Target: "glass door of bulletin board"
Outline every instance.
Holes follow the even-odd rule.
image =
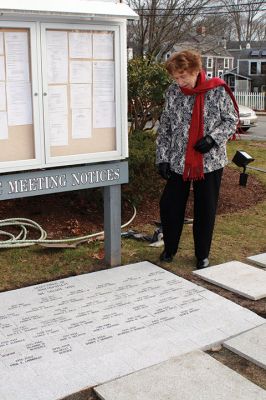
[[[111,159],[121,153],[121,120],[119,116],[120,104],[120,83],[121,79],[120,71],[119,26],[75,25],[43,24],[41,33],[43,46],[42,52],[43,56],[42,61],[44,96],[44,122],[46,149],[46,163],[50,164],[80,161],[89,162],[105,155]]]
[[[39,96],[37,59],[36,40],[36,28],[35,23],[28,23],[18,22],[14,23],[1,21],[0,24],[0,173],[8,167],[10,171],[25,168],[34,167],[42,162],[40,126],[39,121]]]

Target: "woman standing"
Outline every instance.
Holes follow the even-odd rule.
[[[200,54],[190,50],[185,50],[172,55],[165,64],[168,72],[175,82],[167,89],[165,107],[162,114],[158,131],[156,161],[160,175],[167,181],[160,203],[160,210],[165,248],[160,257],[160,261],[171,262],[177,251],[184,221],[185,211],[190,189],[191,181],[193,185],[194,205],[193,236],[198,270],[209,266],[209,253],[211,245],[220,186],[224,166],[227,164],[226,143],[231,136],[235,133],[238,121],[238,108],[232,93],[223,80],[216,78],[207,80],[202,67]]]

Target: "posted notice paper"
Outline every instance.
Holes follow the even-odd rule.
[[[113,102],[105,102],[99,101],[94,104],[93,115],[93,127],[96,128],[110,128],[115,127],[115,103]]]
[[[113,82],[109,82],[107,81],[105,82],[95,82],[93,85],[93,95],[94,101],[114,101],[115,99],[115,93],[114,86]]]
[[[70,61],[70,82],[73,83],[92,83],[92,62],[90,61]]]
[[[6,85],[7,102],[8,118],[8,126],[24,125],[28,125],[32,124],[32,101],[31,84],[28,82],[7,82]]]
[[[48,83],[51,84],[61,83],[63,84],[68,82],[68,39],[67,32],[55,31],[46,31],[47,61],[47,65]]]
[[[0,113],[0,128],[1,126],[0,133],[0,140],[4,140],[8,139],[8,130],[7,113],[2,111]]]
[[[107,102],[114,102],[115,98],[114,75],[115,70],[113,61],[99,61],[93,63],[93,101],[96,102],[100,101]]]
[[[71,84],[70,86],[71,100],[71,107],[72,109],[83,108],[91,108],[92,106],[92,101],[91,96],[92,98],[91,91],[91,84]]]
[[[93,58],[96,59],[102,59],[113,60],[114,56],[113,35],[113,33],[94,33],[93,36]]]
[[[67,87],[68,86],[65,85],[51,86],[48,89],[48,115],[49,137],[51,146],[61,146],[68,145],[68,117],[67,94]]]
[[[18,81],[29,82],[29,47],[28,32],[5,32],[4,35],[5,40],[6,58],[6,69],[7,81]]]
[[[5,63],[4,56],[0,56],[0,81],[4,81],[6,80],[5,71]]]
[[[6,86],[5,82],[0,82],[0,111],[6,111]]]
[[[93,82],[109,82],[114,84],[114,62],[112,61],[95,61],[97,62],[93,62]]]
[[[83,58],[81,59],[88,58],[92,59],[92,36],[90,33],[84,32],[70,32],[69,35],[69,46],[70,58]]]
[[[91,122],[92,118],[92,114],[91,109],[73,109],[72,112],[72,139],[90,138],[92,134],[92,124]]]
[[[4,54],[4,36],[3,32],[0,32],[0,53],[1,55]]]

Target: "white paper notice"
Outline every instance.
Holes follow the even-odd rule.
[[[20,81],[29,82],[29,62],[28,45],[29,47],[28,32],[5,32],[4,36],[5,38],[6,60],[7,77],[7,81]]]
[[[0,110],[2,111],[6,111],[6,87],[5,82],[0,82]]]
[[[48,116],[49,132],[50,146],[63,146],[68,144],[68,117],[67,94],[67,86],[50,86],[48,89]]]
[[[95,33],[97,34],[93,34],[93,58],[96,59],[102,59],[113,60],[114,47],[113,44],[113,34],[111,33]]]
[[[67,32],[55,31],[46,31],[47,49],[47,63],[48,83],[68,83],[68,41]]]
[[[0,56],[0,81],[5,81],[6,77],[5,76],[5,63],[4,56]]]
[[[7,113],[5,112],[0,112],[0,140],[4,140],[8,139],[8,128],[7,117]]]
[[[91,109],[73,109],[72,112],[72,138],[75,139],[86,138],[90,138],[92,133],[91,122],[92,116]]]
[[[70,58],[92,58],[92,36],[90,33],[82,32],[73,32],[69,33],[69,44]]]
[[[114,62],[112,61],[100,61],[98,62],[94,62],[93,65],[93,79],[94,83],[98,82],[103,83],[101,82],[106,82],[113,83],[114,86]]]
[[[9,126],[22,125],[28,125],[32,124],[32,101],[31,84],[28,82],[7,82],[6,87],[7,94],[8,124]]]
[[[4,39],[3,32],[0,32],[0,54],[4,54]]]
[[[99,101],[94,105],[93,116],[93,127],[96,128],[110,128],[115,127],[115,103],[113,102],[103,102]]]
[[[92,83],[92,62],[90,61],[70,61],[70,82],[73,83]]]
[[[113,82],[95,82],[93,86],[93,91],[94,101],[111,101],[113,102],[115,98],[114,97],[114,86]]]
[[[72,84],[70,85],[71,99],[71,107],[72,109],[83,108],[91,108],[92,101],[91,97],[91,84]]]
[[[114,79],[114,61],[100,61],[93,63],[93,75],[94,79],[93,84],[93,94],[94,102],[102,101],[105,102],[112,102],[115,100]]]

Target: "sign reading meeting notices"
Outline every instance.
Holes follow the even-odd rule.
[[[41,171],[35,171],[20,173],[5,175],[0,176],[0,200],[10,199],[18,197],[23,197],[77,190],[103,186],[118,185],[128,182],[128,163],[125,161],[117,163],[109,163],[85,166],[79,166]]]

